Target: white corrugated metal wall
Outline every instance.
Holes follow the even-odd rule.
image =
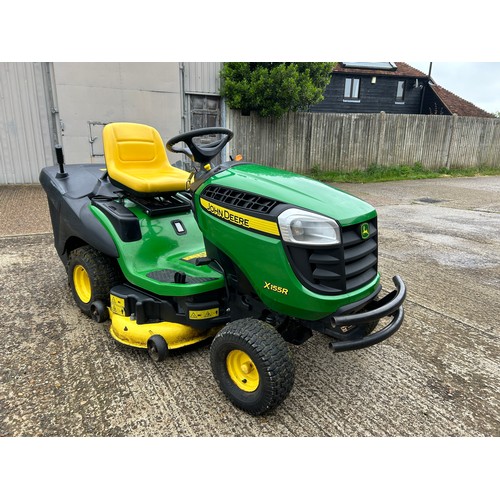
[[[53,145],[62,142],[66,163],[103,162],[100,135],[103,123],[113,121],[137,121],[155,126],[165,139],[185,130],[185,121],[189,114],[189,95],[217,96],[219,92],[219,74],[221,63],[144,63],[86,63],[0,62],[0,184],[38,183],[39,173],[43,166],[55,163]],[[171,161],[182,159],[182,155],[172,155]],[[179,69],[182,77],[179,82]]]
[[[54,163],[53,150],[53,136],[51,126],[51,115],[48,84],[48,63],[36,62],[0,62],[0,184],[38,183],[39,171],[43,166]]]

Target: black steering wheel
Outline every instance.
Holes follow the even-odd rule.
[[[230,129],[219,127],[210,127],[197,129],[175,136],[167,141],[166,147],[169,151],[177,153],[184,153],[194,161],[201,163],[206,163],[216,156],[232,138],[234,134]],[[220,134],[221,138],[207,144],[195,144],[194,139],[202,136]],[[176,146],[179,142],[184,142],[187,147]]]

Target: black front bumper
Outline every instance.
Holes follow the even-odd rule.
[[[363,305],[359,312],[348,314],[341,312],[329,317],[330,326],[324,323],[320,331],[334,338],[329,347],[336,352],[359,349],[371,346],[388,338],[398,330],[403,322],[404,314],[403,303],[406,297],[406,287],[402,279],[398,276],[393,276],[393,282],[397,288],[379,300],[375,299]],[[375,322],[386,317],[392,317],[392,321],[380,330],[365,334],[366,329],[355,327]],[[341,327],[348,327],[344,334]]]

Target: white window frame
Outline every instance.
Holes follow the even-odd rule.
[[[343,102],[360,102],[360,97],[359,99],[360,91],[360,78],[346,77],[344,87],[344,95]]]
[[[407,83],[403,80],[398,80],[397,83],[396,96],[395,100],[395,104],[404,104],[405,102],[405,90],[406,85],[404,84]]]

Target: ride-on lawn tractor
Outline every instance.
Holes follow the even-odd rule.
[[[399,276],[394,277],[395,290],[378,299],[381,289],[377,263],[377,214],[373,207],[357,198],[319,182],[289,172],[234,159],[216,165],[211,163],[233,136],[232,130],[218,127],[193,130],[170,139],[166,144],[168,151],[186,154],[196,166],[191,174],[170,164],[160,134],[150,126],[132,123],[110,123],[102,129],[106,164],[65,165],[61,148],[57,149],[58,166],[45,167],[39,176],[48,198],[56,250],[66,267],[71,290],[79,309],[100,323],[111,319],[110,332],[117,341],[146,350],[154,361],[163,361],[171,351],[209,339],[211,370],[222,391],[234,405],[256,416],[277,407],[292,390],[295,368],[287,344],[301,345],[316,331],[328,335],[331,349],[337,352],[367,347],[388,338],[402,325],[405,285]],[[377,331],[379,319],[389,317]]]

